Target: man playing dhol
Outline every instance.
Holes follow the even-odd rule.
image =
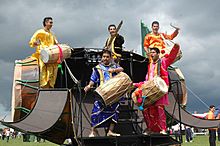
[[[167,134],[166,133],[166,117],[164,109],[164,106],[169,104],[168,96],[166,93],[165,95],[161,97],[161,98],[151,105],[144,109],[143,113],[144,119],[147,125],[146,134],[155,133]],[[150,50],[150,54],[149,54],[152,59],[150,61],[148,67],[148,72],[145,78],[146,81],[151,80],[156,76],[160,76],[165,82],[167,85],[168,87],[169,85],[168,73],[167,69],[169,65],[170,66],[172,64],[176,57],[178,52],[179,52],[179,45],[177,44],[175,44],[170,53],[168,56],[161,58],[159,58],[160,52],[161,51],[157,48],[151,48]],[[145,82],[141,82],[139,83],[134,83],[134,86],[139,87]]]
[[[36,52],[31,56],[37,59],[39,64],[40,70],[40,87],[43,88],[53,88],[55,84],[56,80],[58,67],[58,63],[48,64],[44,64],[44,63],[40,58],[40,53],[41,49],[52,46],[58,43],[58,42],[55,36],[51,31],[51,29],[53,25],[53,19],[50,17],[45,17],[43,21],[43,24],[44,28],[42,29],[37,30],[32,37],[29,43],[30,47],[36,47]]]
[[[107,136],[120,136],[120,134],[114,133],[113,130],[118,119],[118,110],[119,104],[118,102],[113,104],[110,106],[104,107],[104,106],[101,101],[97,100],[95,100],[94,105],[92,110],[91,119],[91,126],[92,126],[90,135],[88,136],[91,137],[97,136],[97,132],[96,128],[101,127],[109,127],[109,132],[108,130]],[[123,68],[117,65],[112,63],[112,58],[111,51],[107,50],[103,50],[102,59],[100,64],[99,64],[95,67],[93,69],[92,75],[91,75],[89,84],[84,88],[84,91],[87,92],[96,84],[101,85],[115,75],[120,72],[123,71]]]

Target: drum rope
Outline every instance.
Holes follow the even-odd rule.
[[[65,60],[64,59],[65,66],[66,66],[68,71],[70,75],[70,76],[74,82],[76,84],[80,83],[79,82],[72,73],[70,69]]]
[[[69,74],[74,82],[77,84],[79,83],[79,82],[72,73],[65,60],[64,61],[65,65],[69,73]],[[83,110],[82,113],[87,121],[87,122],[91,123],[91,122],[88,117],[89,117],[89,113],[87,109],[87,108],[83,108],[86,110],[86,114]],[[77,117],[76,123],[78,123],[79,123],[80,119],[79,121],[80,115],[79,116],[80,112],[77,113],[79,114],[75,113],[77,114],[76,118]],[[82,100],[82,105],[85,107],[86,107],[84,103],[83,102],[85,100],[86,94],[85,94]],[[79,107],[79,103],[76,102],[76,103]],[[80,88],[79,90],[81,90]],[[76,125],[78,124],[74,124]],[[85,126],[84,128],[86,128]]]
[[[209,107],[198,95],[191,90],[188,86],[184,85],[187,89],[188,90],[202,103],[208,108],[209,108]]]
[[[199,100],[206,108],[209,108],[209,105],[205,102],[203,101],[201,97],[194,92],[190,87],[185,84],[180,83],[186,88],[186,91],[189,91],[192,95],[196,97],[198,101]],[[184,79],[189,76],[191,75],[187,74],[187,72],[183,73],[186,74],[183,78],[181,74],[180,78],[181,76],[180,81],[177,82],[180,82],[181,80],[185,80],[184,81],[188,79]]]
[[[30,86],[25,86],[25,84],[28,85],[27,82],[28,84],[28,79],[27,81],[20,85],[22,85],[21,92],[14,98],[17,99],[19,97],[21,97],[22,91],[23,91],[25,87],[29,87]],[[9,114],[5,114],[4,118],[1,120],[4,121],[5,119],[8,115]],[[9,108],[9,111],[12,111],[12,108]],[[33,89],[35,89],[34,87]],[[16,83],[15,82],[15,84],[16,84]],[[23,84],[24,84],[24,85],[23,86]],[[39,87],[38,86],[38,88],[39,88]]]
[[[130,79],[125,80],[125,81],[120,84],[122,84],[127,87],[123,90],[120,89],[122,88],[119,88],[114,92],[119,94],[123,93],[122,97],[125,93],[126,95],[126,91],[131,87],[127,86],[128,85],[131,83],[125,84],[123,83],[128,83],[126,82]],[[110,94],[112,95],[108,96],[108,99],[111,99],[111,97],[114,97],[114,94]],[[118,100],[119,99],[116,99],[111,102],[109,103],[112,104],[114,102]],[[116,83],[113,85],[115,86],[118,84]],[[119,91],[120,90],[122,91]]]
[[[4,121],[9,114],[10,113],[6,113],[2,119],[0,120]],[[8,112],[12,111],[12,108],[7,108],[9,109],[5,111],[10,111]]]
[[[202,104],[206,106],[205,107],[209,108],[208,104],[205,103],[201,98],[202,97],[200,97],[194,92],[189,88],[189,85],[188,87],[185,83],[184,85],[188,91],[190,91]],[[187,78],[187,75],[186,76]]]
[[[140,61],[140,60],[133,59],[133,62],[137,62],[141,63],[148,62],[148,58],[144,58],[144,59]],[[124,61],[129,61],[130,59],[131,58],[126,59],[122,58],[120,59]]]
[[[146,95],[150,96],[148,95],[154,87],[153,85],[148,92],[147,91]],[[146,99],[145,97],[142,104],[145,103],[145,99]],[[153,100],[151,99],[149,99],[149,102]],[[157,95],[159,92],[156,94]],[[143,95],[142,94],[142,96],[143,96]],[[145,104],[144,105],[145,107]]]

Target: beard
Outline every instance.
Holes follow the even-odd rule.
[[[157,55],[155,56],[151,56],[151,57],[154,62],[158,60],[159,58],[159,56]]]

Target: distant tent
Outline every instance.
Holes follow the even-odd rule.
[[[205,114],[191,114],[194,116],[198,118],[205,119],[208,113],[203,113]]]
[[[142,55],[146,57],[146,53],[144,49],[143,42],[144,44],[144,39],[147,34],[151,32],[147,26],[142,22],[142,19],[141,22],[141,38],[142,38],[141,42],[142,46],[141,44],[142,48]]]

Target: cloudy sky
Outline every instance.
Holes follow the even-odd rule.
[[[74,47],[102,47],[108,35],[107,30],[107,26],[112,23],[118,24],[122,19],[124,22],[120,32],[125,38],[126,42],[124,46],[129,50],[130,48],[140,53],[140,21],[143,20],[146,25],[150,26],[152,21],[157,20],[160,22],[160,31],[170,33],[175,30],[168,25],[171,23],[181,28],[180,33],[174,41],[180,43],[184,56],[176,65],[180,68],[185,76],[187,87],[193,92],[189,92],[188,103],[187,109],[191,112],[195,110],[201,112],[207,111],[205,104],[209,105],[211,104],[220,105],[220,84],[220,68],[219,64],[220,60],[219,56],[220,52],[219,44],[220,40],[220,13],[219,11],[220,1],[216,0],[209,1],[205,0],[196,1],[188,0],[150,0],[146,1],[140,0],[66,0],[37,0],[33,1],[25,0],[0,0],[0,50],[1,48],[0,58],[0,118],[3,118],[6,114],[10,112],[11,96],[11,89],[14,64],[14,60],[18,59],[22,59],[34,53],[35,49],[29,47],[28,43],[31,37],[36,30],[42,27],[42,19],[46,16],[52,16],[54,19],[54,25],[53,29],[60,43],[67,43]],[[199,97],[204,103],[198,100]]]

